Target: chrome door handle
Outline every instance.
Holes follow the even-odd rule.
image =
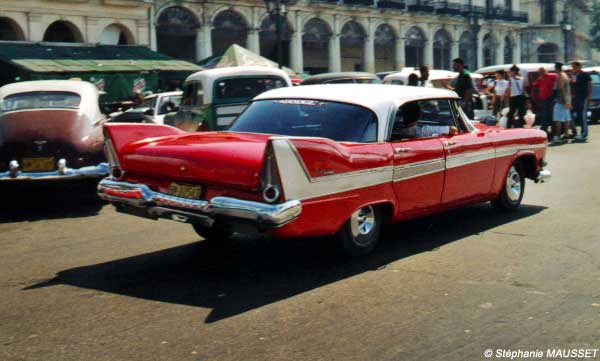
[[[450,146],[455,145],[459,143],[458,141],[449,141],[445,143],[447,144],[445,145]]]
[[[397,154],[405,153],[411,151],[411,148],[405,148],[399,147],[401,148],[394,148],[394,153]]]

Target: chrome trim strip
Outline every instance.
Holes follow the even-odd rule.
[[[447,157],[446,168],[453,168],[461,166],[475,163],[487,160],[493,159],[497,156],[494,148],[482,151],[468,152],[455,155],[451,155]]]
[[[445,163],[446,163],[444,158],[440,158],[427,161],[406,164],[394,167],[394,171],[393,178],[394,182],[405,180],[413,178],[427,175],[439,172],[445,170]]]
[[[44,172],[23,172],[19,170],[12,175],[10,171],[4,172],[0,172],[0,181],[39,181],[48,180],[71,179],[98,178],[105,177],[109,171],[108,163],[102,162],[95,166],[89,166],[76,169],[68,168],[64,168],[61,173],[61,170],[59,170]]]
[[[273,205],[227,197],[215,197],[208,201],[204,200],[197,200],[178,197],[154,191],[144,184],[136,184],[104,178],[98,185],[98,194],[101,199],[111,202],[132,205],[144,209],[151,214],[151,210],[159,208],[163,210],[162,214],[168,210],[176,214],[185,215],[185,212],[195,212],[200,215],[209,216],[220,215],[255,222],[253,223],[275,227],[279,227],[294,220],[301,214],[302,206],[298,200],[291,200],[281,204]]]

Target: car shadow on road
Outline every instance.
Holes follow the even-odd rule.
[[[0,208],[0,223],[19,222],[25,221],[29,222],[52,219],[84,217],[96,215],[105,204],[96,195],[97,180],[86,180],[82,181],[50,182],[38,182],[4,183],[0,189],[0,197],[2,204]]]
[[[393,262],[425,252],[433,251],[445,245],[517,220],[529,217],[543,211],[545,207],[525,204],[518,212],[502,213],[495,211],[487,203],[390,226],[384,234],[383,241],[373,254],[362,258],[348,258],[339,253],[332,239],[312,239],[276,240],[254,239],[238,240],[231,249],[216,250],[203,242],[199,242],[98,264],[70,269],[59,272],[54,279],[26,287],[27,291],[55,285],[67,285],[156,301],[209,308],[213,309],[204,322],[211,323],[249,311],[366,272],[378,270]]]

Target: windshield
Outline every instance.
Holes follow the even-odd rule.
[[[175,108],[179,106],[181,102],[182,96],[180,95],[175,95],[171,96],[164,96],[160,98],[160,103],[158,109],[158,115],[161,115],[166,114],[175,110]]]
[[[80,95],[71,92],[51,91],[36,91],[34,92],[20,93],[7,96],[0,103],[0,110],[5,112],[10,111],[27,109],[56,108],[76,109],[80,106],[81,99]]]
[[[152,96],[144,99],[142,103],[138,106],[135,108],[154,108],[156,102],[157,96]]]
[[[249,100],[266,91],[287,86],[286,82],[282,78],[271,76],[270,77],[250,78],[234,78],[219,80],[215,85],[215,100],[242,99]]]
[[[291,136],[325,137],[336,141],[359,142],[374,142],[377,138],[377,120],[374,114],[368,109],[355,105],[317,100],[289,99],[279,100],[262,100],[252,103],[245,112],[240,115],[231,127],[229,131],[262,133]]]

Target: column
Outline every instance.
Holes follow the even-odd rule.
[[[451,59],[455,59],[460,57],[459,52],[459,48],[460,42],[458,41],[451,41],[451,48],[450,52],[451,56],[450,55]]]
[[[396,63],[396,70],[400,71],[404,66],[405,64],[405,38],[401,36],[396,39],[396,47],[395,51]]]
[[[251,51],[257,54],[260,54],[260,45],[259,30],[255,28],[251,28],[248,32],[246,48]]]
[[[522,61],[521,56],[521,52],[522,40],[520,36],[515,36],[516,40],[515,43],[513,47],[513,62],[516,63],[521,63]]]
[[[366,37],[364,46],[365,68],[365,72],[375,73],[375,41],[374,43],[375,35],[373,30],[372,32],[372,27],[369,23],[369,32]]]
[[[303,73],[303,56],[302,39],[303,33],[302,24],[302,20],[300,16],[299,11],[296,11],[294,15],[294,21],[295,31],[292,35],[290,46],[291,57],[291,65],[292,69],[299,73]]]
[[[482,40],[483,38],[482,33],[480,30],[476,35],[477,49],[476,57],[477,61],[476,67],[479,68],[483,66],[483,44]],[[473,72],[477,70],[478,69],[471,69],[469,70]]]
[[[427,65],[431,70],[434,66],[433,61],[433,34],[432,29],[428,27],[427,30],[427,38],[425,43],[424,52],[424,57],[423,61],[425,63],[420,65]]]
[[[212,26],[207,24],[203,24],[198,30],[196,36],[196,61],[204,59],[212,55],[212,43],[211,34]]]
[[[42,41],[43,39],[46,28],[44,26],[43,21],[43,17],[41,14],[37,14],[27,13],[27,21],[28,27],[27,31],[28,35],[28,40],[36,42]]]
[[[331,36],[329,44],[329,62],[330,72],[337,72],[341,71],[341,57],[340,38],[340,34],[336,33]]]
[[[156,30],[155,11],[155,7],[154,9],[155,4],[153,3],[149,10],[150,14],[149,19],[150,19],[149,26],[150,50],[157,51],[157,37]]]
[[[505,36],[503,32],[498,32],[499,42],[498,41],[498,46],[496,48],[496,55],[495,64],[504,64],[505,40],[504,38]]]

